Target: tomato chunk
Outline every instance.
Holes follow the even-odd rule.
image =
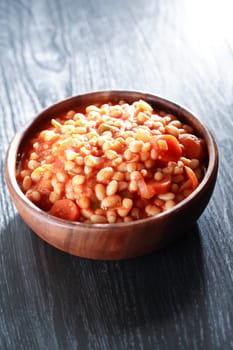
[[[192,134],[189,134],[185,133],[187,134],[181,134],[179,135],[179,139],[180,143],[184,146],[184,156],[191,159],[197,159],[201,160],[204,158],[205,154],[205,152],[204,141],[196,136]]]
[[[199,182],[195,173],[190,167],[186,166],[184,166],[186,173],[189,179],[191,180],[193,189],[194,189],[198,186]]]
[[[172,161],[176,161],[180,158],[182,154],[182,150],[176,137],[172,135],[168,134],[163,134],[165,135],[160,135],[153,137],[151,141],[152,145],[152,146],[158,153],[160,159],[165,162]]]
[[[167,176],[160,180],[161,181],[152,180],[145,182],[144,178],[142,178],[137,181],[138,187],[138,194],[142,197],[140,198],[148,199],[152,198],[155,195],[159,194],[163,194],[169,191],[170,187],[171,180],[169,176]]]
[[[58,200],[54,203],[49,212],[50,214],[59,218],[67,220],[74,221],[78,220],[79,216],[80,216],[80,212],[79,208],[72,200],[68,199],[60,199],[62,200]]]

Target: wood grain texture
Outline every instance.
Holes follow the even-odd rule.
[[[233,349],[232,327],[233,323],[233,276],[232,191],[233,145],[232,137],[233,83],[233,50],[232,1],[170,0],[122,0],[116,1],[86,0],[54,0],[48,1],[0,0],[0,159],[1,163],[0,190],[0,228],[0,349],[186,349]],[[107,88],[148,90],[191,108],[210,128],[216,137],[220,153],[220,165],[217,186],[208,207],[194,228],[185,238],[173,245],[151,256],[120,262],[101,262],[75,258],[52,248],[35,236],[18,216],[7,191],[3,171],[4,156],[9,142],[16,130],[42,108],[62,98],[85,91]]]

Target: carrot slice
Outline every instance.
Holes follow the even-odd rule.
[[[138,194],[142,197],[140,198],[148,199],[152,198],[154,195],[159,194],[163,194],[168,192],[170,187],[171,180],[169,176],[167,176],[163,178],[163,179],[159,181],[151,180],[147,182],[145,182],[144,178],[142,178],[137,181],[138,187]]]
[[[186,173],[189,179],[191,180],[193,189],[194,189],[198,186],[199,182],[195,173],[190,167],[186,166],[184,166]]]
[[[79,208],[72,200],[68,199],[62,199],[55,202],[49,212],[51,215],[67,220],[74,221],[78,220],[79,216],[80,216],[80,212]]]
[[[159,157],[162,161],[166,162],[171,161],[176,161],[180,158],[182,154],[182,150],[176,137],[172,135],[168,134],[163,134],[165,135],[158,135],[152,138],[151,143],[153,148],[155,148],[159,155]]]

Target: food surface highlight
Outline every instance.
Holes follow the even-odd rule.
[[[39,207],[53,215],[63,219],[88,223],[111,223],[126,222],[154,216],[173,207],[192,193],[199,184],[204,174],[205,146],[204,140],[198,136],[190,125],[184,124],[173,115],[153,108],[146,102],[141,99],[131,104],[121,101],[116,106],[109,103],[101,105],[90,105],[83,109],[72,110],[61,116],[56,116],[40,131],[32,137],[19,155],[16,177],[22,190],[28,198]]]

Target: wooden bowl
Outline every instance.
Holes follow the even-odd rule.
[[[15,205],[23,219],[35,233],[48,243],[64,251],[77,256],[95,259],[123,259],[148,254],[168,244],[189,230],[202,213],[209,201],[215,185],[218,167],[218,152],[216,144],[209,130],[190,112],[184,108],[174,103],[152,94],[134,91],[99,91],[78,95],[57,103],[42,111],[25,127],[16,134],[9,146],[5,161],[5,175],[8,188]],[[30,137],[46,120],[79,106],[88,105],[96,103],[118,102],[123,99],[129,103],[142,98],[154,107],[172,113],[180,120],[192,126],[201,137],[205,139],[208,156],[205,175],[201,182],[191,195],[171,209],[154,217],[125,223],[107,224],[87,224],[76,222],[71,222],[54,217],[43,211],[28,200],[19,187],[15,175],[17,156],[20,145],[26,142]]]

